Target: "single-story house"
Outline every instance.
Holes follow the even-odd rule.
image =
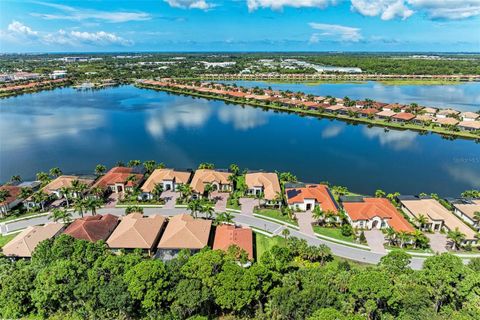
[[[388,106],[388,103],[384,103],[375,101],[372,103],[372,107],[378,110],[382,110],[384,106],[385,107],[387,104]]]
[[[480,121],[463,121],[457,124],[460,129],[471,131],[480,130]]]
[[[385,110],[385,107],[384,110],[379,112],[375,114],[375,119],[386,120],[390,119],[397,113],[391,110]]]
[[[129,167],[114,167],[101,177],[94,183],[93,187],[99,187],[103,189],[108,190],[114,193],[121,193],[125,191],[133,190],[134,187],[140,184],[143,178],[143,173],[140,173],[133,168]]]
[[[407,112],[402,112],[398,113],[391,117],[394,122],[407,122],[413,120],[415,117],[415,115],[411,113]]]
[[[335,104],[337,105],[331,105],[325,108],[325,111],[331,113],[337,113],[344,108],[343,105]]]
[[[263,195],[263,199],[266,201],[266,205],[278,205],[281,200],[277,199],[281,196],[281,191],[280,184],[276,173],[258,172],[254,173],[247,173],[245,176],[245,182],[248,188],[246,194],[251,195],[258,196]]]
[[[244,250],[248,255],[248,257],[251,261],[253,258],[253,233],[251,228],[238,227],[234,225],[225,224],[216,227],[215,236],[213,247],[214,250],[220,250],[227,251],[230,246],[235,245]]]
[[[164,191],[169,190],[177,191],[180,185],[189,183],[192,175],[192,171],[179,171],[172,169],[155,169],[145,182],[141,188],[142,191],[145,198],[152,199],[152,195],[151,193],[157,184],[161,184]]]
[[[388,104],[382,107],[382,110],[385,111],[400,112],[403,106],[403,105],[396,103],[392,103],[394,104]]]
[[[438,118],[437,116],[437,120],[436,118],[435,123],[443,127],[446,126],[454,126],[458,124],[459,122],[457,119],[453,118],[446,117],[442,118]]]
[[[319,108],[320,104],[316,102],[312,101],[305,101],[300,104],[301,105],[302,105],[308,109],[313,110],[315,110]]]
[[[426,115],[434,117],[438,111],[438,109],[437,108],[429,107],[425,107],[422,111],[423,114]]]
[[[391,203],[388,199],[382,198],[352,197],[344,197],[342,200],[342,204],[349,221],[354,228],[367,229],[385,229],[390,227],[397,232],[404,232],[411,233],[415,230],[414,228]]]
[[[106,241],[109,247],[114,250],[125,249],[141,249],[150,252],[156,247],[160,238],[161,231],[163,230],[166,220],[162,215],[155,215],[144,217],[143,214],[136,212],[137,213],[132,213],[122,218],[121,219],[119,224]]]
[[[180,250],[187,249],[196,252],[208,245],[212,221],[203,219],[195,219],[187,214],[181,214],[170,218],[157,247],[156,257],[165,260],[171,260],[177,255]]]
[[[286,184],[285,189],[287,204],[292,210],[305,211],[313,210],[318,205],[322,211],[330,211],[336,213],[338,212],[338,206],[327,185],[319,184],[294,184],[290,185]]]
[[[475,220],[475,212],[480,212],[480,199],[455,199],[457,200],[450,203],[453,205],[455,214],[478,230],[480,230],[480,223]]]
[[[74,221],[67,227],[63,233],[71,236],[77,239],[90,241],[95,242],[101,240],[106,240],[110,235],[116,227],[118,222],[118,217],[110,214],[105,215],[85,216],[85,217],[78,219]]]
[[[366,118],[368,118],[370,116],[374,116],[378,111],[378,109],[370,107],[370,108],[361,109],[356,112],[359,114],[359,117]]]
[[[465,235],[465,240],[463,244],[477,244],[476,233],[459,218],[452,213],[436,200],[432,198],[422,198],[414,196],[400,196],[399,198],[402,208],[406,214],[412,218],[418,226],[418,219],[420,215],[426,216],[428,223],[422,227],[435,232],[439,232],[443,229],[447,231],[457,229]]]
[[[413,120],[414,123],[419,124],[424,124],[430,122],[432,122],[434,119],[434,117],[430,115],[424,114],[420,115],[417,115]]]
[[[8,192],[8,195],[4,201],[0,203],[0,216],[4,216],[5,215],[12,209],[18,205],[23,201],[19,197],[21,192],[21,188],[17,186],[9,185],[4,185],[0,187],[0,190],[4,190]]]
[[[438,111],[436,115],[437,118],[441,119],[449,117],[452,117],[460,114],[460,112],[456,110],[450,109],[443,109],[439,111]]]
[[[61,223],[51,222],[53,223],[48,223],[42,226],[30,226],[25,229],[9,242],[3,246],[2,251],[5,256],[10,256],[24,258],[30,258],[33,252],[39,243],[43,241],[54,237],[61,233],[65,226]]]
[[[460,117],[462,121],[474,121],[479,119],[480,117],[480,115],[478,113],[470,112],[464,112],[460,114]]]
[[[86,178],[81,178],[80,176],[68,175],[63,175],[56,178],[49,183],[44,187],[42,189],[45,193],[49,195],[54,195],[58,199],[65,197],[60,190],[65,187],[70,189],[72,186],[72,182],[76,180],[83,184],[88,188],[94,183],[94,179]],[[71,192],[71,196],[76,197],[80,196],[75,192]]]
[[[231,181],[229,181],[229,177],[233,174],[226,171],[222,171],[211,169],[197,169],[190,183],[191,188],[195,194],[194,196],[203,196],[205,192],[205,185],[209,184],[213,185],[216,190],[222,192],[229,192],[232,190],[233,186]]]

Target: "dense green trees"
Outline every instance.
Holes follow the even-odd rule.
[[[229,314],[232,318],[321,320],[336,319],[354,320],[361,319],[478,319],[480,315],[480,276],[477,259],[465,266],[460,259],[447,253],[427,258],[423,270],[415,271],[409,268],[410,257],[404,252],[394,251],[382,259],[379,265],[367,267],[333,259],[329,251],[321,247],[310,247],[302,240],[290,237],[284,246],[275,246],[263,254],[259,261],[245,268],[236,263],[235,255],[206,248],[194,255],[184,250],[176,259],[166,262],[149,258],[138,252],[115,255],[101,242],[93,243],[82,241],[63,235],[54,240],[46,240],[37,247],[31,260],[11,261],[5,258],[0,259],[0,316],[4,318],[16,318],[32,316],[65,319],[103,319],[134,318],[186,319],[194,316],[204,320]]]

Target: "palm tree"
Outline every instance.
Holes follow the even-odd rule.
[[[91,210],[92,216],[95,216],[96,214],[96,210],[102,207],[103,203],[101,200],[94,198],[88,198],[85,202],[85,209],[87,210]]]
[[[178,189],[180,193],[181,198],[184,199],[188,198],[194,192],[189,184],[180,184],[178,187]]]
[[[0,192],[0,203],[2,203],[6,201],[9,196],[10,198],[10,193],[9,191],[5,189],[1,189]],[[2,210],[0,210],[0,217],[4,218],[3,217],[4,215],[4,211]]]
[[[480,224],[480,211],[475,211],[473,215],[473,219],[476,225],[479,226]]]
[[[103,175],[106,171],[106,169],[107,169],[105,165],[99,164],[97,165],[96,165],[95,169],[95,173],[98,177],[99,176]]]
[[[285,228],[281,231],[283,232],[281,232],[285,239],[286,242],[290,234],[290,230],[288,228],[284,227]]]
[[[49,172],[52,177],[56,178],[62,175],[62,173],[63,173],[61,169],[57,167],[53,167],[55,168],[51,168]]]
[[[162,193],[163,193],[163,184],[159,183],[156,183],[151,193],[156,200],[159,201]]]
[[[428,245],[429,240],[421,231],[417,230],[415,230],[412,234],[414,248],[422,247],[422,248]]]
[[[71,187],[72,191],[75,195],[75,196],[79,198],[83,198],[83,196],[88,187],[86,187],[88,186],[77,179],[76,179],[71,182]]]
[[[140,160],[130,160],[127,164],[128,167],[135,167],[140,166],[141,162]]]
[[[30,197],[33,193],[33,190],[31,188],[27,187],[22,187],[20,190],[19,198],[22,199],[26,199]]]
[[[416,217],[416,221],[417,221],[419,225],[421,230],[423,231],[428,223],[428,219],[426,215],[420,214]]]
[[[117,167],[125,167],[125,163],[122,161],[117,161],[115,165]]]
[[[51,180],[49,174],[44,172],[40,172],[36,174],[36,178],[40,181],[41,181],[42,185],[44,185],[48,184]]]
[[[449,239],[452,241],[452,250],[458,250],[460,247],[461,243],[465,240],[466,236],[460,231],[458,227],[456,227],[455,230],[452,230],[448,232],[447,237]]]
[[[19,183],[23,180],[22,179],[20,175],[13,175],[10,180],[10,182],[15,183]]]
[[[64,224],[71,222],[71,218],[72,214],[66,210],[64,209],[63,209],[56,208],[52,210],[52,214],[49,217],[49,219],[51,219],[56,222],[60,221],[61,219]]]
[[[213,207],[207,203],[203,203],[205,204],[202,204],[201,209],[200,211],[205,214],[208,219],[212,219],[211,218],[215,212]]]
[[[80,198],[76,198],[74,202],[74,211],[79,213],[79,214],[83,219],[85,208],[85,200]]]
[[[397,234],[393,228],[390,227],[386,229],[386,237],[388,241],[391,245],[395,245],[396,244]]]
[[[205,194],[208,200],[212,191],[213,192],[216,189],[215,185],[211,184],[212,183],[207,183],[204,188],[204,196]]]
[[[323,224],[325,217],[325,213],[321,210],[320,206],[315,206],[315,207],[312,213],[312,218],[316,220],[319,225]]]
[[[234,174],[232,175],[238,175],[240,170],[239,166],[235,164],[231,164],[229,167],[230,172]]]
[[[60,193],[65,199],[67,203],[67,207],[69,207],[70,203],[69,202],[69,197],[71,192],[71,188],[65,186],[60,188]]]
[[[386,195],[385,191],[384,191],[380,189],[378,189],[377,191],[376,189],[375,196],[377,198],[384,198]]]
[[[223,212],[218,214],[215,220],[218,223],[233,224],[233,216],[231,213],[227,212]]]
[[[187,206],[187,209],[191,211],[191,213],[192,217],[196,218],[197,217],[197,213],[201,210],[202,210],[202,205],[198,199],[190,200]]]
[[[148,160],[143,163],[143,165],[147,173],[150,174],[155,170],[156,166],[156,161],[154,160]]]
[[[46,193],[41,190],[32,195],[32,199],[36,204],[40,204],[42,211],[45,211],[45,206],[44,208],[45,203],[49,198],[49,197]]]

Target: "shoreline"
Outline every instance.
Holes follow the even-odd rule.
[[[268,105],[253,101],[240,101],[232,97],[232,98],[203,93],[196,91],[192,91],[159,86],[142,83],[135,83],[134,85],[139,88],[163,91],[172,93],[223,101],[239,105],[243,105],[281,111],[301,115],[313,116],[319,118],[335,119],[346,122],[365,124],[369,126],[381,127],[389,129],[408,130],[416,131],[420,134],[434,133],[440,135],[444,138],[449,138],[454,139],[459,138],[476,141],[476,143],[480,143],[480,136],[469,132],[461,131],[457,132],[446,130],[441,127],[425,127],[411,123],[404,123],[388,122],[374,119],[364,118],[357,118],[339,114],[307,110],[295,107],[286,107],[269,104]]]

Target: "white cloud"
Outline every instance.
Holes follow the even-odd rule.
[[[337,3],[337,0],[247,0],[247,4],[249,11],[253,11],[262,8],[270,8],[274,10],[280,10],[284,7],[295,7],[293,8],[311,7],[324,8],[330,5],[333,5]]]
[[[213,8],[215,5],[204,0],[163,0],[166,2],[172,7],[186,9],[198,9],[205,10]]]
[[[142,21],[151,19],[151,16],[147,13],[143,12],[109,11],[103,11],[71,7],[71,6],[55,4],[43,2],[33,2],[37,4],[57,9],[63,12],[61,14],[39,13],[32,13],[31,15],[47,20],[65,20],[80,21],[92,19],[95,20],[100,20],[112,23],[119,23],[131,21]]]
[[[404,0],[351,0],[351,4],[352,10],[354,10],[365,16],[380,16],[382,20],[390,20],[397,17],[405,19],[411,16],[415,12],[407,7]]]
[[[447,19],[452,20],[463,19],[475,16],[480,15],[480,0],[407,0],[408,4],[412,5],[413,7],[425,10],[427,14],[430,18],[437,19]]]
[[[6,31],[2,31],[1,34],[4,39],[11,42],[18,42],[23,40],[24,38],[44,44],[54,44],[74,46],[85,45],[103,46],[108,45],[113,45],[128,46],[133,44],[132,40],[128,40],[114,34],[103,31],[90,32],[74,31],[66,31],[61,29],[55,32],[41,32],[32,30],[31,28],[18,21],[13,21],[8,26]]]
[[[321,33],[314,33],[311,37],[309,42],[314,43],[319,42],[320,37],[326,37],[330,39],[338,37],[341,41],[345,41],[358,42],[362,37],[360,33],[360,29],[358,28],[351,27],[339,25],[331,24],[315,23],[313,22],[308,24],[313,29],[321,31]]]

